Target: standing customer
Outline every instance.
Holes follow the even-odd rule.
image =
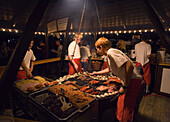
[[[121,97],[120,95],[117,102],[117,108],[116,115],[117,119],[121,122],[132,122],[133,120],[134,110],[137,98],[139,94],[140,88],[141,90],[142,81],[142,77],[135,66],[134,66],[132,61],[121,51],[117,49],[113,48],[111,48],[111,43],[107,38],[101,37],[96,41],[95,46],[99,55],[107,55],[107,60],[108,68],[105,69],[97,72],[89,73],[91,75],[96,75],[105,73],[109,73],[110,71],[115,75],[119,77],[123,82],[123,84],[119,90],[120,93],[122,93]]]
[[[80,43],[82,36],[82,34],[80,33],[76,33],[74,37],[74,39],[70,44],[68,48],[68,52],[69,64],[69,73],[70,75],[75,73],[77,72],[81,72],[81,67],[80,56],[81,58],[80,53],[80,48],[78,44]]]
[[[148,35],[144,34],[143,36],[142,34],[141,41],[141,42],[136,44],[135,47],[136,63],[136,67],[140,70],[138,71],[142,71],[142,73],[141,73],[143,76],[146,83],[146,93],[150,92],[149,91],[149,86],[151,83],[151,79],[150,64],[149,59],[151,55],[151,45],[147,43],[148,39]]]
[[[31,49],[33,45],[34,41],[32,40],[30,44],[23,60],[20,67],[16,77],[18,81],[19,80],[28,78],[32,78],[33,77],[32,73],[34,65],[34,62],[36,59],[32,50]]]

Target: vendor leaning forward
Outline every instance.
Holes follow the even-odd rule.
[[[32,74],[33,69],[34,65],[34,62],[36,59],[32,50],[31,49],[34,43],[33,39],[30,44],[23,60],[20,67],[16,77],[18,81],[19,80],[28,78],[32,78],[33,77]]]
[[[68,48],[68,52],[69,64],[69,73],[70,75],[75,73],[77,72],[81,72],[81,68],[80,55],[80,48],[78,44],[80,43],[82,36],[82,34],[80,33],[76,33],[74,37],[74,39],[70,44]]]
[[[121,122],[129,122],[133,121],[134,109],[139,92],[142,85],[142,78],[141,76],[132,62],[123,52],[117,49],[111,48],[111,44],[109,40],[103,37],[101,37],[96,41],[95,46],[99,55],[107,55],[107,58],[108,68],[105,69],[97,72],[92,73],[88,73],[91,75],[107,73],[110,71],[117,76],[123,81],[123,85],[120,89],[119,92],[123,94],[118,98],[116,115],[117,119]]]

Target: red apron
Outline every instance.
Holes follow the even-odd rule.
[[[138,96],[142,85],[142,80],[140,79],[132,79],[128,87],[128,89],[126,93],[127,94],[124,94],[120,96],[119,97],[117,103],[117,108],[116,115],[117,119],[121,122],[132,122],[133,120],[134,110]]]
[[[102,70],[106,69],[107,68],[108,68],[107,62],[105,61],[104,60]]]
[[[143,76],[146,83],[146,85],[150,85],[151,83],[151,77],[150,66],[150,62],[147,63],[143,66],[142,66],[144,74],[144,76]],[[142,65],[138,62],[136,62],[136,67],[139,67],[137,66]]]
[[[74,66],[69,62],[69,74],[71,75],[75,73],[76,73]],[[81,72],[82,71],[81,66],[81,64],[80,59],[73,59],[78,66],[78,71]]]
[[[26,79],[27,78],[26,73],[24,70],[20,70],[22,71],[18,71],[17,74],[16,79],[19,80]]]

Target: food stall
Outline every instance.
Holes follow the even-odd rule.
[[[102,118],[102,112],[107,109],[116,105],[116,98],[119,96],[118,91],[122,81],[118,77],[95,76],[89,76],[85,73],[77,73],[73,75],[66,75],[55,80],[53,80],[39,76],[36,76],[32,79],[28,79],[17,81],[14,84],[13,89],[15,105],[16,104],[18,105],[33,118],[36,120],[45,121],[83,121],[100,121]]]

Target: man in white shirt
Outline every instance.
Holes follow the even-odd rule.
[[[117,119],[121,122],[132,122],[133,120],[134,110],[137,98],[138,98],[139,92],[141,88],[142,84],[142,77],[138,71],[135,65],[133,65],[133,62],[121,51],[117,49],[113,48],[111,48],[111,43],[107,38],[101,37],[96,41],[95,46],[99,55],[105,55],[107,56],[107,60],[108,68],[105,69],[97,72],[89,73],[91,75],[99,74],[108,73],[111,71],[114,75],[118,76],[123,82],[123,84],[119,90],[119,93],[123,94],[118,98],[116,115]]]
[[[34,62],[36,59],[32,50],[31,49],[33,45],[34,41],[32,40],[30,44],[23,60],[20,67],[19,66],[19,70],[16,77],[18,81],[19,80],[20,80],[28,78],[32,78],[33,77],[32,73],[34,65]]]
[[[80,33],[76,33],[74,37],[74,39],[70,44],[68,48],[68,52],[69,64],[69,73],[70,75],[76,73],[76,72],[80,72],[82,71],[81,68],[80,56],[81,58],[80,53],[80,48],[78,44],[80,43],[82,36],[82,34]]]
[[[151,83],[151,79],[150,64],[149,59],[151,55],[151,45],[147,43],[148,39],[148,35],[144,34],[143,36],[142,34],[141,41],[141,42],[136,44],[135,47],[136,63],[136,67],[140,70],[142,71],[144,79],[146,83],[146,93],[149,92],[149,86]]]

